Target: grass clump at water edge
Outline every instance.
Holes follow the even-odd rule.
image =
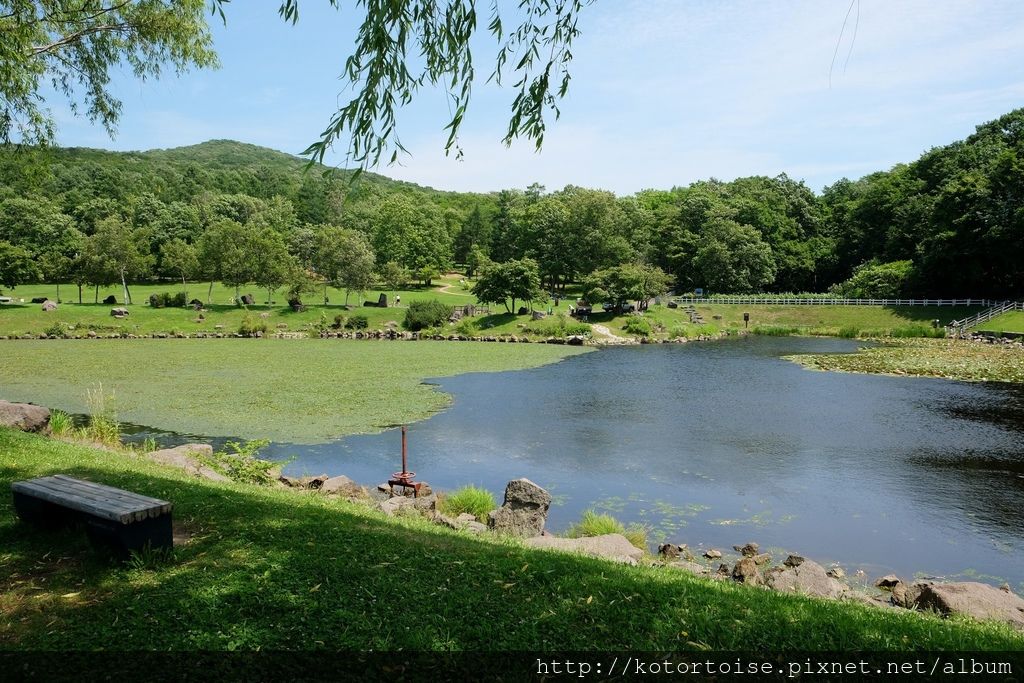
[[[472,514],[480,523],[486,523],[488,513],[497,507],[496,499],[490,491],[470,484],[444,495],[439,501],[438,505],[441,512],[450,516],[455,516],[465,513]]]
[[[565,535],[570,538],[592,537],[610,534],[620,534],[626,537],[632,545],[645,552],[649,551],[647,539],[648,528],[640,524],[624,525],[611,515],[599,513],[591,509],[584,512],[580,521],[573,525],[566,531]]]

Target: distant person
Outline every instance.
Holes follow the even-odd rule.
[[[396,306],[400,305],[401,301],[401,297],[400,296],[396,296],[395,301]]]

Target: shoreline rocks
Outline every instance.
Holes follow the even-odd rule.
[[[17,403],[0,400],[0,427],[5,427],[33,433],[50,434],[50,409],[30,403]]]
[[[547,491],[528,479],[522,478],[509,481],[506,487],[502,506],[489,513],[487,526],[494,532],[529,538],[539,536],[543,533],[552,498]]]

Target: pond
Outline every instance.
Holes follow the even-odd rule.
[[[528,476],[555,496],[548,528],[561,532],[590,508],[651,527],[650,539],[725,549],[752,540],[773,553],[798,552],[823,564],[839,563],[851,574],[861,568],[872,578],[886,572],[1024,584],[1024,387],[927,379],[812,372],[780,357],[790,353],[854,352],[858,342],[828,338],[751,337],[711,343],[607,348],[532,370],[464,375],[439,381],[439,388],[455,397],[450,408],[409,428],[410,467],[433,486],[448,489],[474,482],[501,495],[506,480]],[[400,433],[395,429],[318,445],[272,444],[263,454],[274,459],[294,458],[285,471],[291,474],[345,474],[362,483],[378,483],[400,467]]]

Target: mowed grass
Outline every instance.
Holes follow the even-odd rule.
[[[1003,333],[1007,332],[1011,333],[1024,334],[1024,311],[1012,311],[1003,314],[977,326],[976,331],[983,332]]]
[[[934,377],[971,381],[995,381],[1024,383],[1024,350],[1001,345],[983,344],[964,340],[942,339],[916,339],[898,341],[848,354],[797,355],[787,357],[811,369],[849,372]]]
[[[413,518],[390,518],[355,504],[274,488],[204,482],[124,453],[103,451],[0,429],[0,488],[8,490],[12,481],[61,472],[172,501],[179,540],[172,559],[122,565],[89,548],[81,530],[42,531],[16,520],[10,496],[0,496],[0,649],[61,651],[69,649],[182,650],[324,649],[329,650],[725,650],[765,652],[784,650],[986,650],[1009,651],[1024,649],[1024,637],[1003,626],[944,620],[928,615],[810,599],[694,577],[684,572],[654,567],[633,568],[592,559],[525,549],[517,542],[474,538]]]
[[[27,401],[71,412],[86,411],[86,392],[102,384],[103,392],[114,394],[114,405],[120,420],[187,433],[309,443],[419,420],[447,405],[450,397],[422,383],[424,379],[481,371],[502,371],[540,366],[587,350],[563,345],[479,344],[420,341],[394,341],[237,339],[175,340],[64,340],[9,341],[2,345],[3,363],[0,373],[0,398]]]
[[[231,303],[235,291],[215,283],[211,302],[202,313],[204,320],[191,308],[151,308],[148,304],[149,295],[167,292],[172,294],[182,291],[181,283],[165,283],[154,285],[136,285],[131,288],[134,304],[127,306],[130,316],[119,320],[110,315],[111,305],[95,304],[92,290],[85,291],[82,305],[77,303],[77,289],[71,285],[61,285],[61,302],[55,311],[45,312],[40,304],[0,304],[0,335],[12,336],[44,334],[55,325],[61,325],[68,334],[93,329],[100,333],[150,334],[155,332],[193,334],[197,332],[235,334],[247,314],[253,321],[265,323],[269,333],[303,331],[322,323],[332,324],[336,316],[366,315],[370,329],[380,329],[390,322],[402,324],[408,303],[421,299],[437,299],[449,305],[472,303],[475,299],[460,288],[456,281],[449,292],[440,290],[448,281],[436,282],[434,287],[399,290],[372,290],[361,295],[354,293],[349,297],[349,308],[344,307],[345,292],[328,288],[329,305],[323,306],[323,289],[303,297],[308,309],[297,313],[288,308],[284,289],[275,292],[269,304],[266,290],[242,288],[242,294],[252,294],[256,304],[243,308]],[[33,298],[45,296],[56,299],[55,285],[24,285],[7,294],[27,302]],[[187,293],[189,300],[196,298],[207,302],[208,283],[189,283]],[[117,297],[119,307],[124,305],[120,286],[100,289],[100,302],[110,293]],[[363,301],[377,302],[381,292],[388,297],[389,308],[363,307]],[[400,306],[395,306],[396,296],[401,298]]]
[[[938,319],[941,327],[955,319],[962,319],[980,311],[981,307],[970,307],[902,306],[898,307],[878,306],[774,305],[713,305],[696,307],[706,322],[729,328],[739,329],[744,327],[743,314],[750,313],[749,328],[764,326],[795,327],[802,333],[827,334],[839,334],[843,328],[853,328],[882,336],[896,330],[913,326],[925,326],[930,328],[933,320]]]
[[[266,324],[267,332],[309,332],[338,318],[366,315],[370,329],[383,329],[390,323],[401,325],[409,302],[432,298],[452,306],[476,303],[468,282],[453,272],[434,281],[431,287],[419,287],[396,291],[376,289],[350,296],[349,308],[344,307],[344,291],[328,288],[329,305],[324,306],[322,291],[303,297],[308,309],[298,314],[287,308],[285,290],[277,290],[269,301],[265,290],[244,287],[241,292],[253,294],[256,303],[244,309],[231,303],[235,291],[215,283],[212,300],[201,320],[192,309],[170,308],[152,309],[148,304],[149,294],[182,291],[180,283],[132,286],[134,301],[127,319],[116,319],[110,316],[110,305],[94,304],[91,290],[84,292],[84,304],[77,304],[77,289],[71,285],[61,285],[62,303],[56,311],[43,312],[40,304],[10,304],[0,306],[0,336],[41,335],[58,328],[67,335],[84,335],[90,327],[99,333],[136,334],[169,333],[194,334],[198,332],[235,334],[246,316],[255,322]],[[709,305],[696,307],[706,324],[693,325],[683,309],[654,304],[643,315],[652,323],[655,338],[683,336],[690,338],[744,328],[743,313],[750,313],[749,328],[783,330],[787,333],[853,336],[886,336],[902,332],[912,337],[931,329],[933,319],[943,324],[977,313],[978,307],[909,307],[781,305]],[[446,334],[530,336],[536,338],[551,336],[528,315],[508,314],[500,304],[490,306],[490,315],[473,318],[470,326],[447,325]],[[624,328],[629,316],[606,314],[597,306],[589,321],[607,326],[615,335],[630,336]],[[26,285],[7,293],[29,301],[35,297],[56,297],[56,285]],[[553,300],[533,304],[537,311],[567,314],[575,298],[561,298],[557,307]],[[208,283],[188,283],[188,297],[207,301]],[[390,308],[362,307],[362,301],[376,301],[381,293],[387,294]],[[123,299],[120,286],[100,289],[100,299],[110,294]],[[526,328],[539,328],[541,332],[527,334]],[[395,308],[396,296],[402,303]]]

